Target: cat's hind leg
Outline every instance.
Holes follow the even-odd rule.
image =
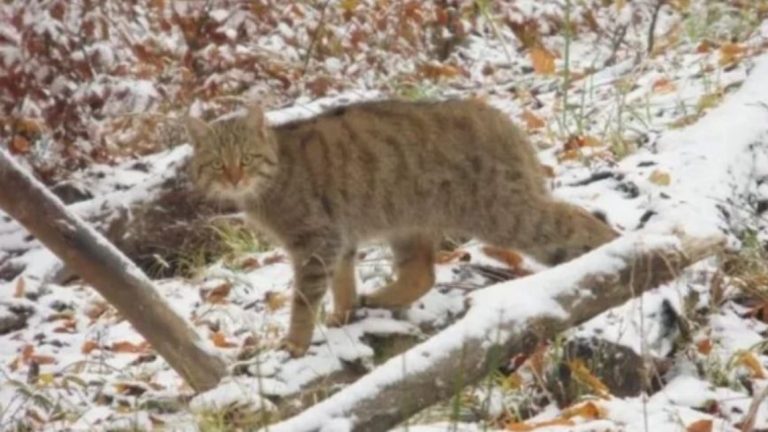
[[[369,295],[361,296],[361,305],[366,307],[381,308],[401,308],[407,306],[424,295],[434,285],[435,279],[434,263],[435,259],[435,241],[432,236],[420,233],[398,235],[389,240],[393,251],[395,268],[397,276],[395,281]]]

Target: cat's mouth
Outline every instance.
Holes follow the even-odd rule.
[[[233,200],[238,201],[257,193],[260,189],[259,182],[252,178],[244,178],[236,183],[226,180],[224,180],[213,182],[210,189],[210,195],[215,198],[227,200]]]

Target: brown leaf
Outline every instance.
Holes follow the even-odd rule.
[[[458,67],[450,65],[427,63],[419,65],[418,70],[419,74],[424,78],[432,80],[438,80],[442,78],[451,78],[462,75],[462,71]]]
[[[524,121],[528,130],[534,130],[538,129],[543,128],[546,124],[543,119],[537,116],[529,110],[525,110],[522,115]]]
[[[696,347],[698,352],[702,354],[707,355],[711,352],[713,345],[711,339],[707,338],[696,342]]]
[[[210,290],[205,297],[206,302],[213,304],[218,304],[225,303],[226,299],[230,292],[232,287],[232,284],[228,282],[224,282]]]
[[[98,347],[98,343],[96,341],[92,340],[88,340],[83,343],[83,344],[81,348],[81,353],[84,354],[88,354]]]
[[[265,301],[267,308],[270,312],[273,312],[283,308],[288,301],[289,297],[285,294],[279,292],[269,291],[265,293]]]
[[[660,94],[666,94],[675,92],[677,89],[676,84],[672,81],[666,78],[662,78],[655,81],[652,86],[653,93]]]
[[[731,43],[725,43],[720,48],[720,65],[723,66],[739,61],[747,51],[745,46],[741,44]]]
[[[555,71],[555,56],[545,48],[541,46],[535,46],[530,50],[530,55],[534,70],[537,74],[546,75],[552,75]]]
[[[237,344],[230,342],[222,332],[218,331],[213,333],[212,333],[210,337],[213,343],[216,347],[223,348],[232,348],[237,346]]]
[[[523,260],[522,256],[515,251],[491,245],[487,245],[482,248],[483,253],[515,270],[519,270]]]
[[[702,419],[694,422],[688,425],[685,432],[712,432],[713,428],[713,421],[710,419]]]
[[[20,135],[15,135],[11,141],[9,148],[12,154],[25,154],[29,152],[31,146],[29,141],[24,137]]]
[[[605,414],[596,403],[592,401],[578,404],[568,408],[561,413],[561,417],[568,419],[575,417],[581,417],[588,420],[594,420],[604,418]]]
[[[56,362],[54,357],[47,355],[42,355],[34,354],[29,357],[28,362],[30,363],[34,363],[40,365],[48,364],[52,364]]]
[[[131,342],[127,341],[119,341],[113,343],[110,349],[115,352],[122,353],[143,353],[147,351],[149,347],[148,342],[142,342],[139,344],[135,344]]]

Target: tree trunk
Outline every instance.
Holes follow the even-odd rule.
[[[315,431],[334,420],[355,431],[385,431],[407,419],[417,412],[457,393],[465,386],[476,383],[506,360],[518,354],[529,353],[542,341],[614,307],[647,290],[675,278],[681,269],[721,249],[724,242],[720,237],[676,242],[658,242],[635,251],[633,242],[643,238],[632,236],[621,238],[571,262],[513,282],[499,284],[481,291],[473,298],[478,301],[463,319],[404,354],[390,360],[369,374],[324,401],[288,420],[270,427],[271,431]],[[509,311],[517,298],[524,305]],[[500,295],[511,300],[498,307]]]
[[[196,391],[213,388],[226,373],[225,362],[213,352],[205,349],[206,343],[184,318],[179,316],[156,291],[148,277],[132,262],[102,236],[70,211],[50,192],[16,163],[6,151],[0,149],[0,208],[18,221],[73,270],[98,291],[127,318],[136,329]]]

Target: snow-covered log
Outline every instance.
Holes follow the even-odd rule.
[[[211,350],[206,349],[205,342],[186,320],[177,314],[165,300],[158,294],[149,278],[131,261],[101,235],[79,217],[68,210],[52,193],[19,166],[5,150],[0,151],[0,207],[18,221],[68,266],[96,289],[129,320],[136,329],[195,390],[205,390],[214,387],[226,373],[225,362]]]
[[[458,392],[465,386],[476,382],[516,354],[529,353],[542,341],[614,307],[647,290],[674,279],[683,268],[721,250],[725,241],[722,237],[682,238],[674,236],[642,236],[634,234],[626,236],[568,263],[525,278],[492,286],[472,295],[472,306],[464,318],[427,341],[390,360],[372,372],[328,399],[292,418],[269,428],[274,431],[317,431],[329,424],[356,431],[385,431],[423,409]]]

